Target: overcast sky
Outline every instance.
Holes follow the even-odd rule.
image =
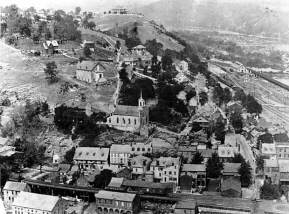
[[[67,11],[74,10],[75,6],[80,6],[82,10],[95,11],[102,11],[113,7],[120,6],[125,6],[129,5],[129,9],[140,5],[148,4],[159,0],[0,0],[0,6],[5,6],[13,4],[17,4],[19,8],[25,9],[31,6],[35,7],[36,9],[40,9],[44,8],[45,9],[50,8],[59,9],[63,9]],[[264,6],[268,5],[271,9],[279,9],[289,11],[289,0],[213,0],[216,1],[220,1],[235,2],[233,1],[240,2],[256,2],[260,3]],[[194,0],[197,1],[206,1],[204,0]],[[181,4],[182,0],[178,0]]]
[[[96,11],[100,11],[108,9],[112,7],[119,6],[125,6],[130,5],[130,7],[132,7],[138,5],[148,4],[159,0],[0,0],[0,6],[6,6],[8,5],[15,4],[19,7],[25,9],[31,6],[35,7],[36,9],[40,9],[44,8],[45,9],[50,8],[59,9],[63,9],[67,11],[74,10],[75,6],[80,6],[83,10]]]

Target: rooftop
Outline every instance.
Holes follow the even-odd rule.
[[[124,180],[123,185],[126,186],[133,187],[150,188],[164,189],[169,188],[173,188],[173,184],[171,183],[159,183],[146,181],[138,180]]]
[[[268,143],[263,143],[262,146],[262,153],[265,154],[276,154],[276,149],[275,144],[271,143],[272,144]]]
[[[16,197],[14,202],[13,202],[12,206],[23,207],[40,210],[51,212],[53,209],[56,205],[60,199],[58,196],[54,196],[48,195],[38,194],[34,193],[26,192],[21,191],[17,197]]]
[[[226,191],[232,189],[237,191],[239,192],[243,191],[241,189],[241,184],[240,180],[239,180],[235,178],[231,177],[229,178],[224,180],[221,185],[221,191]]]
[[[218,153],[219,157],[227,158],[234,157],[235,153],[237,153],[238,149],[237,147],[221,146],[219,146],[218,149]]]
[[[110,150],[111,154],[112,152],[117,153],[130,153],[131,149],[131,146],[126,144],[125,145],[121,144],[112,144]]]
[[[180,160],[177,156],[177,158],[167,157],[161,157],[157,159],[155,159],[152,163],[152,165],[157,166],[162,166],[166,167],[174,165],[178,165],[180,164]]]
[[[2,189],[5,190],[20,191],[24,191],[27,186],[27,184],[25,183],[19,182],[7,181],[5,184],[4,188]]]
[[[151,159],[147,157],[142,155],[140,155],[133,157],[131,160],[131,165],[135,167],[144,166],[146,166],[151,160]]]
[[[113,114],[116,115],[131,116],[138,117],[140,112],[138,106],[133,106],[121,105],[117,105]]]
[[[206,172],[206,166],[203,164],[184,164],[181,171],[192,172]]]
[[[108,186],[109,187],[115,187],[120,188],[122,185],[124,181],[124,178],[120,178],[112,177],[112,178]]]
[[[75,152],[74,159],[75,160],[94,160],[107,161],[109,152],[109,148],[90,147],[89,147],[78,147]]]
[[[223,173],[238,173],[239,169],[241,165],[240,163],[224,163],[223,168]]]
[[[136,195],[137,194],[125,193],[109,191],[101,190],[99,192],[95,194],[95,198],[108,199],[113,199],[121,201],[131,202],[135,199]]]

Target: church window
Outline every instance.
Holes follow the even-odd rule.
[[[117,123],[119,123],[119,118],[117,116]]]
[[[136,126],[136,119],[134,119],[134,123]]]
[[[131,124],[131,121],[129,117],[128,120],[128,124]]]
[[[125,124],[125,118],[123,118],[123,124]]]

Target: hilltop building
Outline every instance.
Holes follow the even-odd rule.
[[[29,192],[30,190],[30,189],[26,183],[19,182],[7,181],[5,184],[4,189],[3,187],[4,203],[8,206],[9,206],[13,203],[15,199],[19,194],[21,191],[25,191]]]
[[[107,124],[108,126],[119,130],[132,132],[139,133],[145,135],[146,135],[146,128],[149,121],[149,110],[147,106],[145,105],[145,101],[142,97],[142,95],[141,95],[138,102],[138,106],[117,105],[114,111],[107,119]]]
[[[82,61],[77,64],[76,77],[79,80],[89,83],[104,81],[104,77],[105,67],[100,63],[96,63],[92,61],[88,61],[84,60],[86,61]]]

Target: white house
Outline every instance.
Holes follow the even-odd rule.
[[[131,49],[132,53],[139,55],[145,55],[146,53],[146,47],[142,45],[136,45],[138,46],[134,47]]]
[[[30,190],[29,186],[25,183],[19,182],[7,181],[3,189],[4,201],[5,204],[10,207],[10,206],[14,201],[15,199],[21,191],[25,191],[29,192]]]
[[[86,60],[82,61],[77,64],[76,77],[79,80],[90,83],[103,81],[105,80],[104,78],[105,66],[100,63],[96,63],[92,61],[89,61]]]
[[[127,166],[128,164],[129,159],[131,154],[131,147],[130,145],[116,144],[112,144],[110,150],[110,164],[120,165],[124,165]]]
[[[18,196],[15,200],[12,205],[12,213],[15,214],[64,214],[64,210],[63,201],[60,197],[56,196],[46,195],[27,192],[25,192],[21,191]]]
[[[141,133],[141,131],[145,128],[149,121],[149,111],[148,107],[146,107],[144,99],[141,96],[138,103],[139,103],[138,106],[117,105],[114,111],[107,119],[107,124],[108,126],[119,130],[132,132]]]
[[[87,170],[92,170],[103,169],[103,167],[108,165],[109,152],[109,148],[89,147],[77,147],[75,153],[73,160],[74,158],[74,163],[79,166],[80,169]]]
[[[132,174],[133,178],[137,179],[142,178],[144,177],[145,173],[149,170],[149,166],[151,162],[151,159],[147,157],[141,155],[137,155],[139,156],[134,157],[130,160],[130,164],[132,169]]]
[[[162,183],[167,183],[171,182],[176,184],[177,185],[178,184],[180,167],[180,159],[179,157],[175,158],[169,157],[161,157],[157,159],[156,159],[151,163],[150,170],[151,171],[154,173],[154,180],[155,180]]]

